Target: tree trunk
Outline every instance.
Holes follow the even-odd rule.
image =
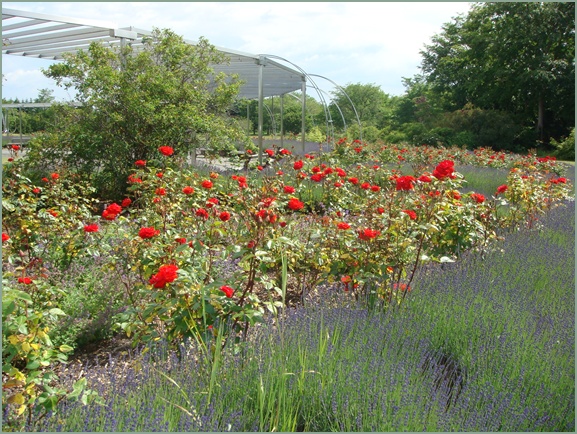
[[[543,142],[544,136],[544,99],[541,93],[539,96],[538,107],[538,111],[537,130],[540,143],[541,142]]]

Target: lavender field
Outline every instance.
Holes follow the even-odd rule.
[[[360,306],[335,307],[335,303],[345,304],[336,287],[326,287],[326,303],[290,310],[255,329],[248,345],[232,351],[212,351],[209,363],[186,354],[180,360],[173,354],[163,354],[160,347],[146,354],[122,379],[105,370],[91,372],[88,379],[99,379],[101,386],[91,383],[105,398],[105,406],[69,404],[57,415],[43,420],[42,431],[452,431],[575,431],[575,368],[575,203],[569,201],[542,218],[542,229],[512,231],[495,248],[483,254],[471,253],[458,262],[421,270],[405,303],[399,308],[374,313]]]

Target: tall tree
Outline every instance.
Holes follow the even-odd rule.
[[[358,84],[348,84],[342,90],[338,89],[331,92],[334,96],[333,101],[340,109],[340,113],[335,107],[331,107],[331,116],[336,126],[343,127],[341,112],[348,126],[357,124],[357,113],[362,127],[374,126],[378,128],[383,128],[385,121],[385,110],[390,97],[380,87],[374,84]]]
[[[469,103],[484,109],[504,110],[521,116],[526,124],[533,123],[538,133],[537,138],[547,140],[549,136],[559,136],[567,133],[574,124],[575,26],[575,4],[551,2],[507,2],[503,3],[476,3],[466,17],[458,17],[443,26],[443,31],[434,37],[421,53],[423,57],[421,68],[428,81],[438,93],[449,94],[452,104],[444,109],[458,109]]]

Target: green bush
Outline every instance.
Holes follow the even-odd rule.
[[[558,159],[565,160],[575,161],[575,128],[573,128],[568,136],[559,142],[551,138],[551,143],[556,149],[554,154]]]

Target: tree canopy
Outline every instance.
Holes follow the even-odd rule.
[[[571,2],[507,2],[503,3],[476,3],[466,17],[459,17],[443,26],[443,31],[432,38],[432,43],[422,51],[423,60],[421,68],[429,84],[448,103],[444,108],[449,111],[459,109],[469,103],[482,109],[501,110],[516,114],[525,125],[533,125],[538,132],[538,139],[546,141],[549,137],[567,133],[574,124],[575,58],[575,4]]]
[[[122,49],[113,49],[97,43],[91,44],[88,50],[66,55],[64,62],[51,65],[44,74],[56,80],[57,85],[77,90],[77,100],[83,104],[78,108],[62,107],[58,131],[48,136],[41,136],[32,148],[39,160],[59,161],[76,170],[91,174],[102,195],[111,196],[122,194],[126,186],[126,180],[135,160],[146,160],[153,156],[159,146],[168,145],[174,148],[176,157],[184,157],[194,148],[200,146],[215,149],[228,149],[247,138],[227,114],[238,93],[240,82],[233,77],[214,73],[210,65],[224,62],[224,57],[202,37],[196,45],[189,44],[171,31],[155,29],[150,37],[144,40],[143,48],[136,51],[129,45]]]

